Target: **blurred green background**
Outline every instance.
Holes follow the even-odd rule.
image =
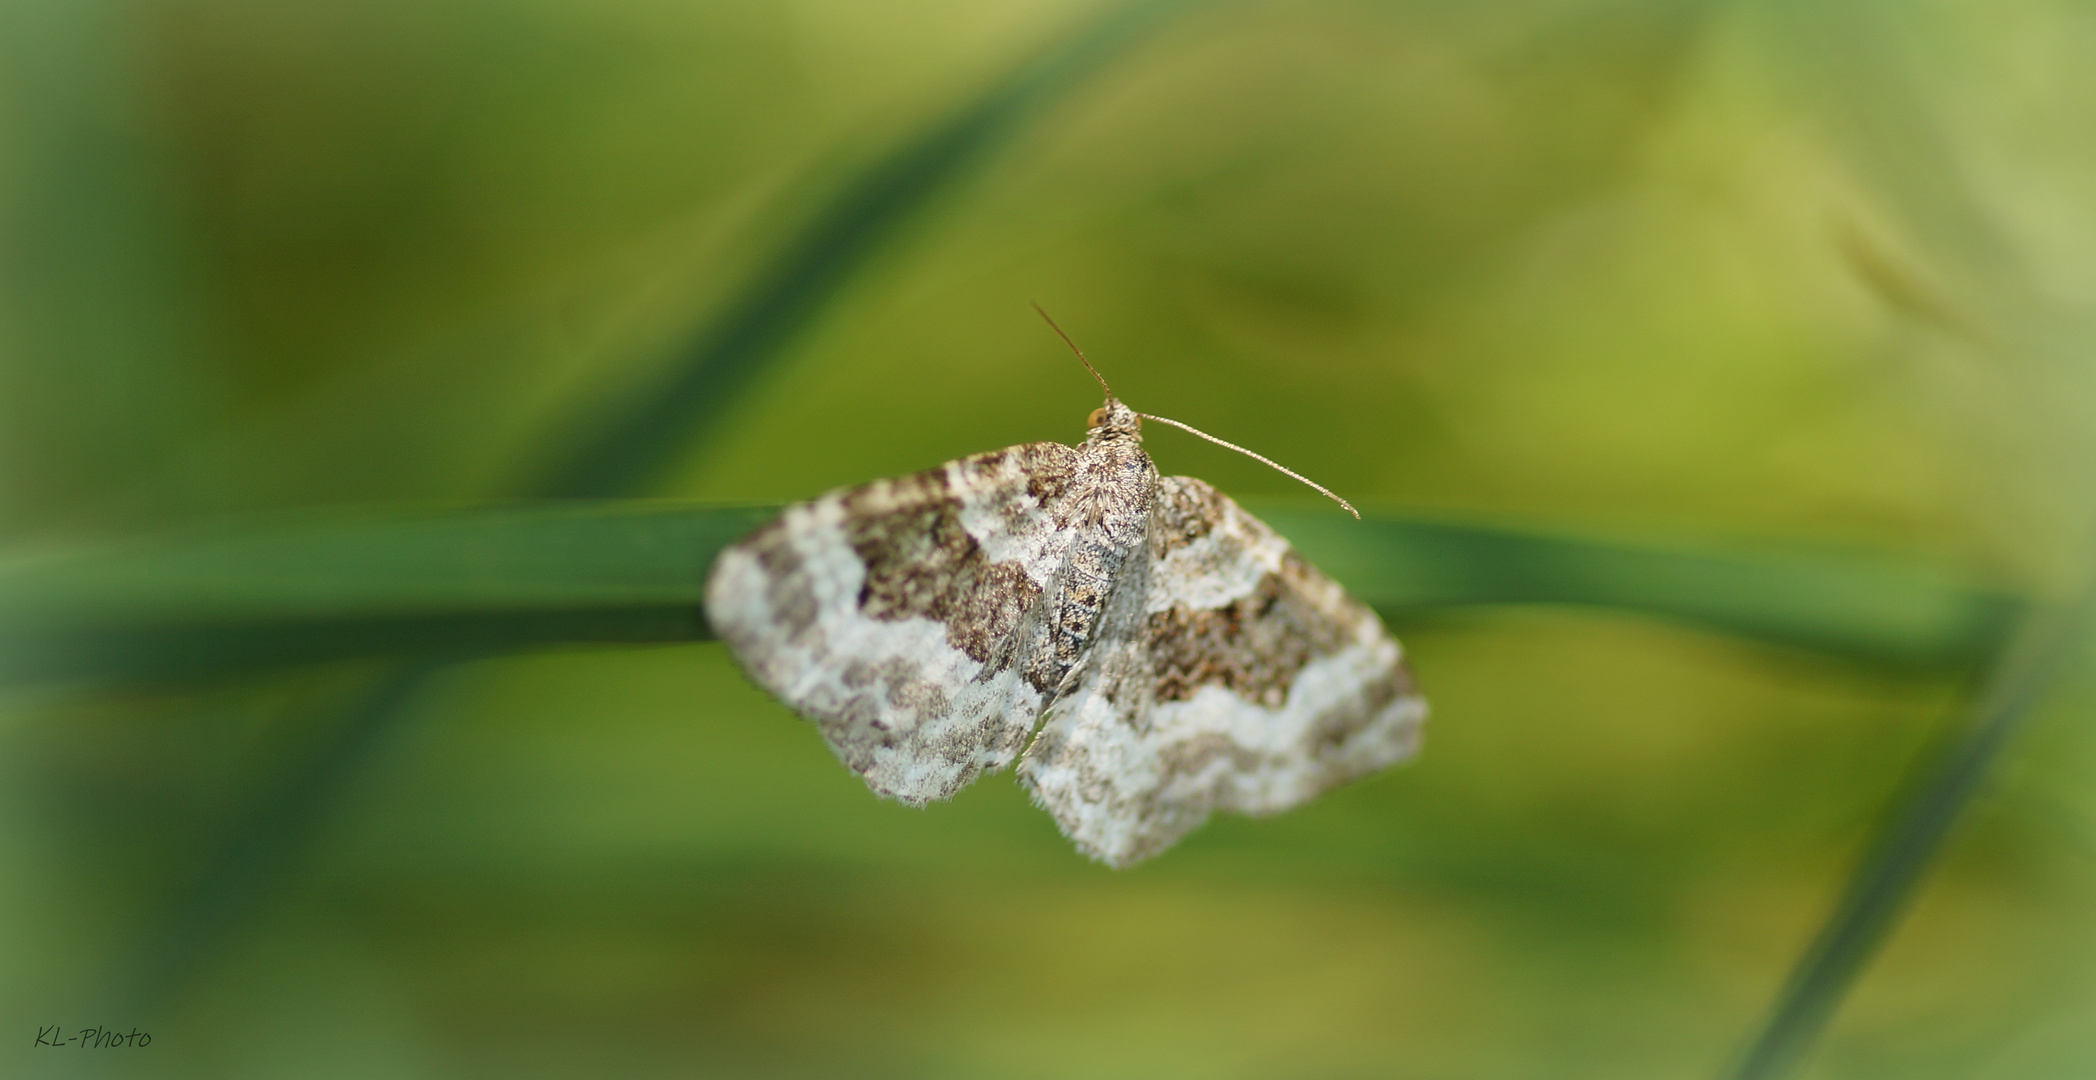
[[[0,571],[136,538],[469,508],[536,494],[694,357],[718,359],[663,468],[604,494],[771,504],[1021,441],[1078,439],[1097,390],[1026,305],[1052,311],[1130,402],[1261,450],[1382,514],[1672,546],[1877,558],[1984,589],[2055,601],[2085,582],[2096,474],[2096,24],[2083,4],[1619,0],[1178,2],[380,0],[355,6],[220,0],[7,0],[0,27]],[[1218,819],[1154,862],[1119,873],[1084,862],[1004,776],[922,812],[880,801],[710,643],[567,646],[425,666],[372,657],[124,681],[17,682],[0,691],[0,1073],[193,1077],[1716,1077],[1742,1052],[1877,829],[1959,723],[1982,668],[1970,655],[1900,663],[1745,637],[1602,605],[1446,605],[1390,614],[1435,709],[1421,759],[1272,820]],[[2066,1078],[2096,1071],[2096,668],[2074,662],[2050,682],[1800,1076]],[[1153,456],[1260,506],[1317,512],[1283,476],[1171,431],[1152,432]],[[150,1048],[57,1052],[29,1045],[45,1025],[149,1030]],[[393,719],[346,740],[358,710]]]

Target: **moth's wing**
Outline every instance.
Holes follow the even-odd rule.
[[[1297,555],[1284,539],[1201,480],[1170,476],[1159,481],[1143,602],[1123,608],[1096,646],[1080,689],[1054,706],[1019,769],[1021,779],[1083,852],[1121,867],[1160,852],[1218,809],[1265,815],[1297,806],[1330,787],[1403,760],[1415,753],[1426,708],[1403,663],[1400,647],[1371,611]]]
[[[705,597],[708,620],[753,680],[816,723],[836,754],[878,793],[913,805],[950,797],[983,770],[1008,765],[1023,746],[1044,696],[1035,659],[1046,638],[1043,596],[1052,583],[1069,536],[1055,529],[1048,510],[1068,484],[1078,451],[1058,444],[1040,442],[972,456],[918,474],[839,491],[788,508],[781,517],[721,552],[711,572]]]

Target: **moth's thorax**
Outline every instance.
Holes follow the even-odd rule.
[[[1157,471],[1132,431],[1095,426],[1073,462],[1069,495],[1057,514],[1067,526],[1097,531],[1097,538],[1110,544],[1132,544],[1147,519],[1157,480]]]

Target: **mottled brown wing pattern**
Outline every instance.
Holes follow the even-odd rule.
[[[1052,588],[1071,536],[1055,523],[1053,509],[1070,482],[1078,450],[1043,442],[963,458],[919,474],[842,490],[787,509],[780,518],[721,552],[707,588],[707,617],[752,679],[817,724],[836,754],[878,793],[912,804],[948,798],[982,771],[1007,765],[1021,750],[1042,702],[1049,636],[1043,596]]]
[[[778,520],[722,551],[708,580],[707,616],[752,678],[817,725],[834,750],[876,792],[914,805],[949,797],[981,772],[1013,762],[1044,709],[1047,715],[1020,765],[1021,779],[1083,852],[1118,867],[1157,853],[1219,809],[1259,814],[1291,808],[1331,786],[1410,757],[1425,713],[1395,643],[1372,613],[1296,555],[1274,532],[1199,479],[1159,477],[1140,445],[1139,417],[1110,397],[1078,449],[1045,442],[964,458],[917,475],[843,490],[788,508]]]
[[[1174,476],[1157,482],[1143,589],[1107,612],[1080,688],[1055,705],[1020,768],[1021,779],[1081,850],[1112,865],[1127,865],[1162,850],[1218,809],[1266,815],[1298,805],[1330,787],[1405,759],[1415,752],[1426,706],[1413,687],[1398,646],[1372,612],[1295,554],[1286,541],[1205,482]]]

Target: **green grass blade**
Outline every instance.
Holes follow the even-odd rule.
[[[264,666],[373,655],[468,655],[560,644],[694,640],[708,636],[699,611],[705,572],[716,551],[775,512],[767,508],[627,501],[398,514],[381,518],[327,518],[0,563],[0,681],[20,683],[193,677]],[[1992,650],[2015,607],[2010,600],[1915,566],[1809,552],[1711,552],[1377,515],[1362,523],[1320,511],[1278,510],[1264,514],[1312,559],[1366,601],[1397,618],[1428,609],[1516,604],[1571,604],[1653,614],[1723,631],[1863,660],[1924,665],[1967,664]]]
[[[2005,595],[1972,588],[1935,568],[1887,559],[1804,550],[1719,549],[1625,543],[1545,532],[1373,515],[1360,524],[1327,511],[1261,510],[1261,516],[1295,543],[1304,555],[1369,603],[1393,615],[1421,608],[1507,604],[1557,604],[1599,607],[1658,615],[1730,633],[1861,660],[1928,666],[1979,662],[1998,646],[2020,605]]]
[[[711,553],[770,514],[770,510],[629,503],[612,506],[525,507],[284,524],[48,557],[21,557],[0,567],[0,681],[170,679],[345,657],[396,654],[482,654],[555,643],[685,640],[706,636],[697,601]]]
[[[2077,646],[2096,611],[2096,589],[2091,589],[2070,609],[2036,611],[2019,625],[1971,706],[1967,721],[1927,774],[1870,845],[1837,906],[1798,963],[1757,1036],[1727,1075],[1733,1080],[1773,1080],[1790,1072],[1817,1038],[1914,893],[1963,807],[1969,802],[1993,764]]]
[[[1025,120],[1099,67],[1184,0],[1141,0],[1120,6],[897,150],[848,184],[748,286],[722,317],[689,345],[658,384],[646,388],[609,419],[600,419],[579,452],[537,486],[541,494],[571,498],[608,497],[644,492],[721,415],[766,359],[776,354],[904,221],[994,146],[1022,129]]]

